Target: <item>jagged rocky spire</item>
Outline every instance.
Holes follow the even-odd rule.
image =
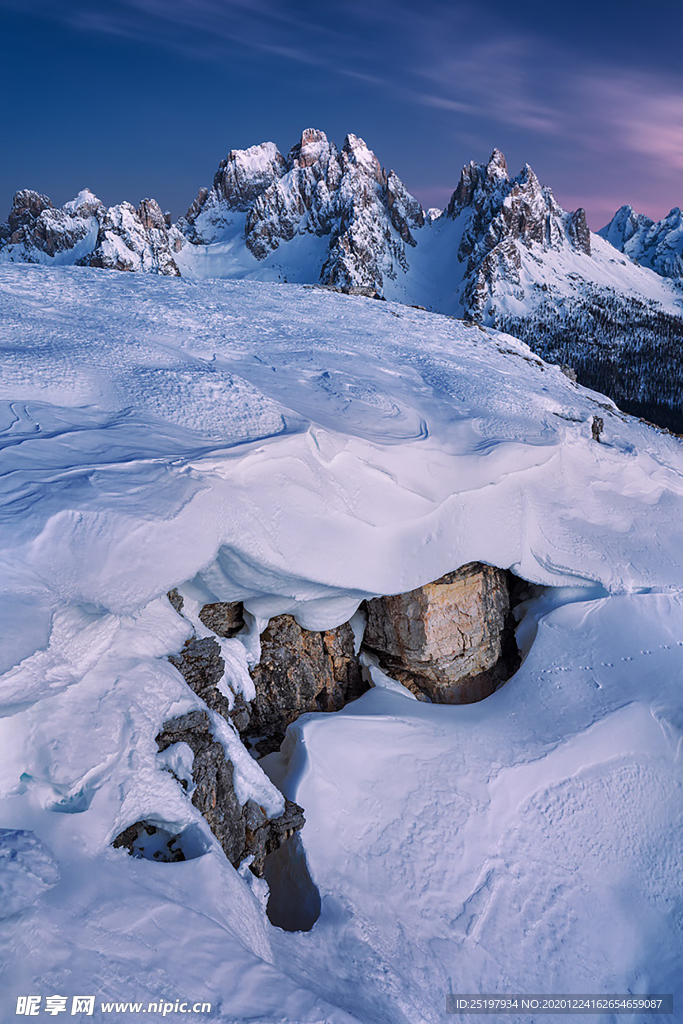
[[[57,210],[47,197],[27,189],[16,193],[6,224],[0,231],[0,256],[15,262],[58,262],[130,271],[139,271],[176,276],[180,273],[173,257],[170,224],[154,199],[144,199],[137,209],[127,202],[107,209],[89,189],[85,189],[74,199]]]
[[[495,149],[487,164],[470,163],[463,168],[460,179],[445,212],[446,217],[464,222],[457,258],[466,265],[463,304],[469,315],[478,318],[491,303],[497,284],[501,279],[515,287],[520,287],[521,254],[516,242],[529,246],[534,243],[545,248],[558,249],[566,246],[590,256],[591,252],[590,234],[583,209],[567,214],[557,203],[550,189],[542,186],[531,167],[527,163],[515,178],[510,179],[505,158],[500,150]]]
[[[259,262],[296,236],[314,235],[329,240],[321,266],[320,278],[324,283],[382,289],[384,280],[407,268],[406,246],[415,246],[414,230],[424,225],[424,214],[418,201],[411,196],[393,170],[387,173],[363,140],[349,133],[340,151],[320,129],[306,128],[285,159],[271,142],[244,151],[234,150],[220,166],[210,190],[202,190],[179,226],[188,241],[197,244],[219,241],[234,228],[236,214],[245,212],[244,235],[245,246]]]

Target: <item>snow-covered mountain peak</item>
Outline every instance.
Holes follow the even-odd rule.
[[[473,161],[463,167],[459,182],[447,207],[446,214],[451,217],[457,216],[462,209],[469,206],[476,206],[480,207],[494,195],[501,197],[505,195],[505,186],[510,182],[506,160],[501,150],[495,149],[486,164],[479,164]]]
[[[63,210],[71,214],[78,214],[82,215],[84,212],[91,213],[104,205],[94,193],[90,189],[86,188],[81,190],[74,199],[64,204]]]
[[[469,207],[476,215],[475,233],[483,237],[491,227],[498,240],[508,234],[526,241],[542,242],[552,245],[568,239],[573,243],[580,234],[579,246],[590,252],[590,241],[586,231],[576,230],[572,236],[568,236],[567,225],[558,223],[568,216],[585,225],[585,212],[578,209],[575,214],[566,214],[555,200],[551,189],[542,186],[528,162],[516,177],[509,178],[506,160],[502,152],[495,149],[487,164],[470,163],[463,167],[459,183],[452,196],[446,211],[448,217],[457,220]]]
[[[160,230],[170,227],[169,219],[170,215],[164,214],[155,199],[147,198],[142,200],[137,210],[137,214],[146,229],[149,230],[153,229]]]
[[[543,187],[530,165],[526,164],[516,177],[509,179],[505,157],[495,149],[487,165],[471,163],[463,168],[460,181],[447,207],[446,216],[464,224],[457,259],[467,263],[467,271],[470,276],[476,271],[480,272],[477,280],[471,282],[470,299],[479,294],[470,312],[480,312],[484,295],[491,288],[482,286],[481,271],[489,282],[502,275],[516,283],[520,266],[520,255],[510,246],[518,240],[527,247],[535,243],[545,249],[560,249],[566,246],[590,256],[591,252],[590,235],[583,208],[568,214],[559,206],[549,188]]]
[[[362,139],[351,133],[346,136],[343,148],[343,158],[346,165],[353,165],[380,183],[384,183],[386,178],[379,161],[373,152]]]
[[[645,215],[636,213],[631,206],[624,205],[617,211],[612,219],[599,233],[608,242],[635,262],[654,271],[660,275],[678,280],[683,279],[683,213],[679,207],[672,208],[668,215],[656,222]]]
[[[489,179],[494,181],[503,180],[507,180],[509,176],[507,164],[504,154],[495,147],[486,167],[486,174]]]
[[[250,151],[233,151],[220,167],[211,190],[202,190],[179,227],[186,241],[179,260],[190,274],[210,256],[213,274],[241,265],[243,248],[261,264],[272,262],[271,274],[281,279],[283,272],[292,280],[319,280],[326,284],[381,289],[386,279],[392,280],[408,268],[404,245],[416,246],[412,231],[425,225],[422,208],[393,171],[387,175],[377,157],[362,139],[349,133],[340,151],[322,130],[308,127],[284,159],[271,143]],[[286,256],[296,253],[297,266],[286,266],[274,255],[285,243],[293,243]],[[259,159],[246,158],[257,150]]]
[[[192,242],[211,242],[219,240],[232,223],[236,212],[246,213],[261,193],[286,172],[287,162],[273,142],[265,142],[243,150],[233,149],[220,163],[214,177],[211,189],[201,188],[196,198],[179,224],[179,228]]]
[[[631,205],[622,205],[608,224],[598,233],[617,248],[623,251],[622,246],[627,242],[644,226],[650,228],[654,222],[642,214],[637,214]]]
[[[8,227],[12,234],[34,222],[44,210],[53,209],[53,205],[48,197],[30,189],[23,189],[16,192],[13,198],[13,202],[8,217]]]
[[[144,199],[137,208],[125,202],[108,209],[89,189],[85,189],[59,209],[54,207],[48,197],[29,190],[22,190],[16,194],[6,225],[0,227],[0,262],[11,262],[80,264],[104,268],[178,276],[179,271],[171,253],[170,218],[165,216],[154,199]]]
[[[232,150],[226,159],[221,162],[214,178],[213,187],[230,208],[246,212],[259,194],[267,188],[286,171],[286,162],[273,142],[267,142],[242,150]]]
[[[0,227],[0,246],[5,260],[24,262],[42,262],[52,260],[61,261],[60,257],[69,255],[69,262],[73,262],[74,249],[80,257],[80,248],[87,238],[97,234],[96,221],[92,217],[94,207],[88,206],[80,210],[75,209],[73,204],[78,202],[78,198],[60,210],[55,208],[48,197],[32,190],[21,190],[15,194],[6,225]]]
[[[300,141],[291,149],[288,155],[287,162],[289,168],[295,167],[304,168],[311,167],[318,163],[326,165],[330,159],[337,157],[337,150],[333,143],[329,142],[325,133],[321,130],[313,128],[306,128],[302,133]]]

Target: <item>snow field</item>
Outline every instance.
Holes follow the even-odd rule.
[[[602,397],[577,386],[511,338],[419,310],[297,286],[156,279],[89,270],[0,267],[3,463],[0,473],[3,652],[0,787],[0,888],[22,908],[4,921],[3,1006],[27,992],[96,993],[99,999],[187,998],[212,1001],[222,1021],[424,1024],[442,1020],[447,991],[673,991],[681,996],[681,675],[683,647],[681,516],[683,464],[679,440],[624,416]],[[191,632],[164,595],[176,585],[194,602],[241,599],[257,625],[285,610],[313,630],[346,622],[366,595],[402,592],[479,558],[553,589],[529,604],[521,633],[528,656],[516,676],[483,704],[455,707],[425,705],[389,686],[377,687],[336,715],[306,715],[291,727],[282,753],[268,758],[268,771],[306,810],[303,844],[323,900],[321,918],[309,933],[285,934],[267,924],[257,884],[234,870],[157,753],[154,738],[165,720],[202,705],[166,659]],[[176,829],[199,829],[206,853],[178,865],[135,860],[109,846],[117,832],[143,817]],[[236,753],[238,737],[225,734],[244,792],[276,800],[270,781]],[[253,629],[242,652],[229,640],[229,681],[246,688],[245,666],[258,653]],[[2,870],[6,844],[27,864],[18,881]],[[603,445],[590,440],[593,415],[604,418]]]

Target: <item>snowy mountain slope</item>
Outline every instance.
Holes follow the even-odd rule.
[[[683,370],[680,354],[683,341],[683,293],[680,287],[680,210],[656,225],[623,208],[608,227],[610,245],[587,229],[584,211],[565,212],[527,164],[516,177],[510,177],[503,155],[496,149],[487,164],[467,164],[446,210],[425,212],[393,171],[387,172],[363,140],[349,134],[340,150],[318,129],[308,128],[285,157],[271,141],[230,153],[218,166],[211,188],[202,188],[179,224],[169,228],[156,203],[145,199],[137,211],[126,202],[107,211],[90,192],[57,211],[38,193],[18,192],[7,225],[0,230],[0,260],[74,264],[186,276],[192,279],[222,278],[295,283],[322,283],[348,291],[354,289],[484,323],[524,339],[539,355],[574,368],[581,383],[609,394],[622,408],[682,432]]]
[[[673,208],[667,216],[656,222],[642,214],[638,214],[629,206],[621,206],[609,223],[598,233],[617,249],[639,265],[650,268],[662,276],[676,280],[679,284],[683,278],[683,213],[679,207]]]
[[[374,289],[387,298],[473,319],[521,337],[539,354],[574,368],[583,383],[607,392],[620,406],[678,430],[683,430],[680,350],[683,339],[683,292],[625,255],[588,230],[583,210],[566,213],[527,164],[518,176],[510,178],[503,155],[496,149],[487,164],[468,164],[444,213],[426,216],[392,171],[387,175],[363,142],[349,135],[340,154],[319,130],[308,129],[285,161],[270,144],[232,153],[218,171],[211,193],[201,194],[189,213],[190,226],[179,225],[190,241],[175,258],[183,274],[192,278],[223,277],[270,281],[309,282]],[[660,247],[661,258],[675,235],[673,227]]]
[[[171,253],[171,237],[177,232],[168,232],[170,227],[155,200],[145,198],[137,209],[127,202],[107,209],[94,194],[85,188],[61,209],[55,209],[48,198],[30,190],[22,190],[16,194],[6,224],[0,227],[0,262],[23,262],[53,265],[84,265],[117,270],[142,272],[178,276],[179,272]]]
[[[106,274],[91,268],[0,267],[3,370],[2,566],[3,652],[0,788],[1,844],[20,853],[21,872],[0,855],[0,883],[22,909],[7,919],[3,1006],[25,993],[94,993],[99,1000],[209,1000],[222,1021],[424,1024],[442,1020],[447,991],[673,991],[679,999],[683,909],[680,732],[682,718],[683,458],[679,441],[619,413],[608,400],[577,386],[512,338],[443,316],[315,288]],[[267,758],[268,773],[305,806],[304,846],[322,898],[322,916],[308,933],[284,933],[267,924],[255,879],[235,872],[156,752],[154,738],[165,718],[202,705],[165,657],[181,647],[190,627],[164,596],[173,585],[198,600],[242,598],[258,624],[286,609],[313,630],[347,621],[364,596],[404,591],[478,558],[550,588],[530,601],[519,631],[528,658],[506,686],[478,705],[426,705],[381,684],[338,714],[308,714],[291,727],[283,753]],[[143,816],[194,832],[196,857],[176,865],[134,859],[109,845],[120,829]],[[241,782],[266,802],[272,790],[265,776],[237,758]],[[601,444],[591,438],[595,416],[605,421]]]
[[[467,316],[518,336],[546,359],[573,367],[582,383],[607,393],[623,408],[677,430],[683,429],[680,405],[683,398],[683,367],[680,356],[683,335],[683,294],[674,284],[639,266],[587,229],[583,212],[565,213],[527,165],[516,178],[509,179],[502,154],[495,152],[488,164],[467,166],[447,210],[432,227],[453,232],[458,239],[457,259],[462,271],[456,301]],[[438,299],[422,303],[448,311],[448,300],[443,289]]]

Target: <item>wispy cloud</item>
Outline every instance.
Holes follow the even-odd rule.
[[[113,0],[0,0],[0,7],[50,18],[80,30],[116,35],[211,59],[224,57],[227,48],[266,53],[392,91],[400,99],[465,117],[482,118],[540,135],[556,136],[570,131],[588,144],[607,133],[626,150],[656,155],[677,170],[683,169],[683,79],[660,82],[655,74],[633,74],[632,69],[591,67],[536,30],[512,33],[494,13],[486,18],[466,0],[445,4],[437,0],[426,0],[417,18],[410,0],[374,3],[348,0],[329,10],[301,0]]]
[[[380,95],[394,105],[412,104],[431,112],[432,122],[462,139],[519,136],[525,148],[546,154],[569,153],[575,169],[582,157],[595,168],[611,159],[614,178],[624,177],[624,165],[639,169],[628,178],[652,190],[664,179],[670,181],[683,170],[683,75],[651,69],[638,71],[588,52],[579,53],[538,21],[516,16],[512,30],[509,11],[502,3],[474,7],[474,0],[425,0],[417,16],[413,0],[340,0],[339,5],[321,5],[305,0],[11,0],[0,0],[0,8],[56,20],[78,30],[128,38],[198,59],[221,61],[236,53],[252,54],[346,78],[360,88],[366,85],[371,103]],[[608,200],[595,195],[595,209]]]
[[[602,146],[618,144],[620,149],[657,163],[661,173],[679,174],[683,169],[683,79],[665,75],[660,76],[642,73],[627,74],[616,68],[610,76],[599,74],[585,77],[581,87],[596,109],[596,118],[609,133],[602,140]]]
[[[543,134],[556,134],[559,129],[557,109],[540,97],[544,91],[539,89],[539,62],[533,58],[538,49],[538,41],[532,37],[503,35],[477,43],[472,41],[458,53],[439,45],[436,31],[428,37],[428,45],[413,69],[415,100],[429,106],[493,120]],[[420,87],[421,80],[429,86],[423,91]]]
[[[78,30],[107,34],[140,41],[208,59],[224,57],[227,48],[238,46],[252,52],[257,51],[280,55],[285,58],[306,64],[320,66],[329,62],[338,48],[340,34],[337,30],[311,18],[293,5],[287,6],[274,0],[111,0],[102,4],[87,0],[0,0],[0,7],[55,20]]]

